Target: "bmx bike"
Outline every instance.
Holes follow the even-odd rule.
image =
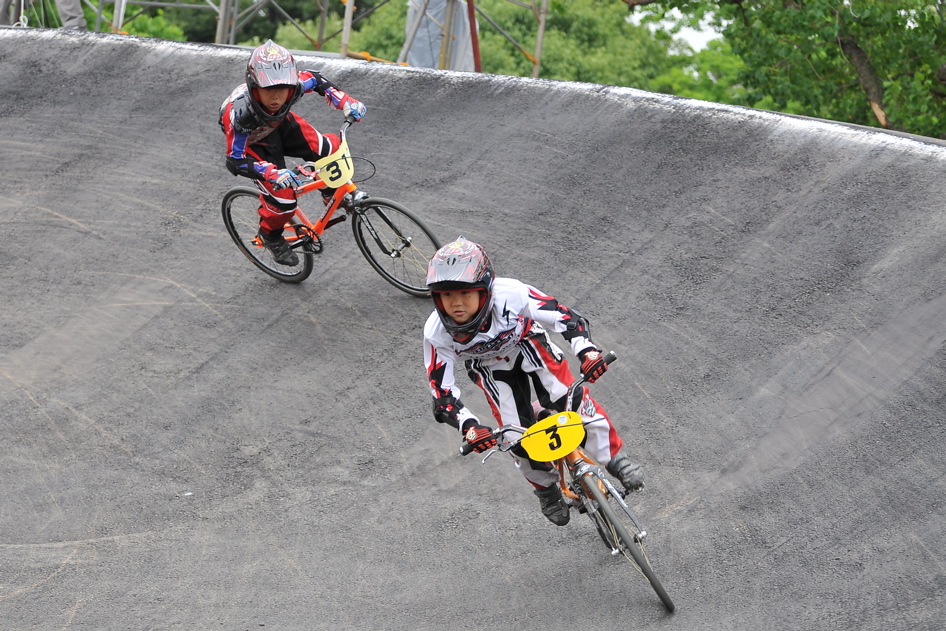
[[[292,169],[303,182],[295,188],[297,199],[313,191],[329,188],[335,189],[317,221],[311,221],[300,205],[285,226],[283,236],[299,257],[298,265],[284,265],[276,262],[259,235],[260,189],[240,185],[227,191],[222,200],[222,216],[229,234],[241,252],[257,267],[267,274],[283,282],[298,283],[309,277],[314,268],[314,256],[323,251],[322,237],[327,228],[350,219],[355,242],[368,262],[388,283],[411,295],[421,297],[429,296],[426,279],[428,261],[440,247],[439,240],[425,223],[411,211],[396,202],[367,195],[353,183],[354,167],[345,132],[355,119],[348,116],[340,129],[341,144],[334,153],[314,162],[305,162]]]
[[[495,453],[522,449],[532,460],[552,463],[559,472],[559,483],[564,499],[569,506],[589,516],[602,540],[613,556],[622,555],[646,578],[668,612],[674,612],[675,605],[653,570],[643,545],[647,534],[640,521],[624,500],[622,495],[595,461],[586,454],[580,445],[584,439],[586,421],[574,411],[556,412],[552,411],[550,415],[539,420],[527,428],[515,425],[506,425],[492,431],[498,445],[484,456],[482,463]],[[575,392],[588,379],[581,373],[568,389],[565,410],[572,410]],[[460,447],[461,456],[473,452],[473,446],[465,442]],[[608,352],[604,358],[609,364],[617,358],[613,352]]]

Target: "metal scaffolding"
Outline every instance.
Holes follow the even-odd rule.
[[[83,4],[95,12],[96,17],[93,31],[123,32],[123,26],[149,8],[180,9],[211,11],[216,13],[217,23],[214,44],[236,45],[238,32],[267,8],[275,11],[302,33],[311,43],[315,51],[320,51],[326,41],[340,35],[339,56],[382,61],[364,53],[354,52],[349,49],[352,26],[392,0],[385,0],[368,11],[355,17],[356,6],[354,0],[344,0],[345,10],[342,29],[326,37],[325,28],[328,21],[329,0],[312,0],[319,9],[318,33],[313,36],[275,0],[256,0],[241,11],[240,0],[82,0]],[[407,27],[404,44],[396,63],[405,64],[410,49],[424,20],[435,23],[440,31],[440,52],[436,68],[449,69],[459,20],[463,19],[464,29],[468,23],[475,70],[481,72],[479,52],[477,17],[482,18],[509,41],[533,63],[532,77],[539,76],[543,41],[550,0],[506,0],[512,3],[531,10],[538,24],[536,43],[533,53],[527,50],[475,4],[475,0],[446,0],[445,12],[437,18],[429,11],[431,0],[410,0],[414,10],[414,20]],[[13,0],[19,19],[14,21],[14,26],[57,26],[47,23],[47,16],[52,16],[51,0]],[[39,24],[30,24],[29,11],[34,2],[40,6],[33,10]],[[110,21],[103,12],[107,4],[114,4],[113,17]],[[130,4],[142,8],[129,18],[125,18]]]

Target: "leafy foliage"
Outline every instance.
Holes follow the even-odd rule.
[[[552,0],[541,52],[540,76],[549,79],[592,82],[649,89],[649,82],[668,69],[671,40],[654,38],[646,27],[635,25],[627,21],[627,9],[618,3],[598,0]],[[483,55],[483,70],[491,73],[530,76],[534,63],[490,25],[481,23],[481,49],[493,51],[489,58]],[[481,3],[484,10],[527,50],[534,54],[537,32],[537,23],[532,13],[512,3],[495,0]]]
[[[541,53],[540,78],[601,83],[653,90],[667,81],[657,82],[658,78],[670,72],[679,60],[672,54],[685,48],[665,32],[652,33],[649,28],[629,22],[627,6],[613,0],[553,0],[550,5]],[[538,29],[536,17],[529,9],[507,0],[477,0],[476,6],[503,29],[505,34],[496,29],[489,21],[480,17],[478,39],[483,72],[531,77]],[[373,56],[389,60],[396,60],[405,40],[406,11],[385,8],[375,13],[360,31],[352,36],[350,49],[366,51]],[[690,91],[702,93],[694,81]]]
[[[158,38],[177,41],[186,41],[183,29],[166,18],[163,10],[157,8],[152,15],[142,13],[136,16],[124,16],[127,18],[134,17],[123,25],[122,31],[132,35]]]
[[[946,119],[946,27],[944,23],[945,0],[645,0],[631,3],[641,5],[650,19],[667,19],[674,8],[681,12],[683,24],[710,18],[745,65],[738,74],[747,104],[830,119],[903,130],[918,134],[943,137],[943,123]]]
[[[732,52],[728,43],[719,39],[708,42],[706,48],[690,56],[682,55],[675,58],[676,62],[664,73],[651,82],[652,90],[658,92],[691,98],[729,104],[747,104],[748,95],[740,80],[740,76],[746,70],[742,60]]]
[[[250,41],[264,42],[268,39],[277,40],[280,27],[289,23],[286,14],[298,23],[306,23],[312,29],[307,31],[314,34],[318,33],[317,21],[321,13],[321,7],[327,4],[328,15],[340,16],[344,14],[345,6],[342,0],[277,0],[273,3],[265,3],[253,16],[251,9],[260,4],[259,0],[234,0],[238,5],[239,14],[244,16],[241,20],[242,25],[237,34],[237,42]],[[168,17],[183,28],[188,41],[211,42],[215,41],[217,25],[217,14],[213,11],[196,11],[192,9],[171,9],[166,10]],[[359,14],[365,14],[375,7],[382,4],[383,0],[357,0],[357,10]],[[312,44],[304,37],[305,49],[312,49]],[[357,23],[353,26],[354,31],[360,29],[363,24]]]
[[[125,34],[179,41],[186,41],[183,30],[167,18],[163,10],[157,9],[153,11],[125,13],[125,23],[120,30]],[[27,11],[28,25],[56,28],[63,26],[54,0],[38,0],[29,4]],[[83,14],[89,29],[94,30],[98,22],[99,30],[110,31],[114,14],[112,5],[103,6],[101,23],[95,10],[87,5],[83,5]]]

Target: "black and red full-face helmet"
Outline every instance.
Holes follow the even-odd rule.
[[[246,85],[248,89],[250,102],[256,114],[265,122],[277,122],[285,117],[292,105],[301,97],[303,90],[299,80],[298,72],[294,58],[286,48],[270,40],[258,47],[252,52],[246,68]],[[291,96],[278,112],[271,113],[260,104],[255,89],[284,86],[293,89]]]
[[[467,240],[461,236],[455,241],[440,248],[429,261],[426,283],[431,292],[438,314],[447,331],[457,340],[467,339],[478,332],[483,325],[488,315],[492,304],[494,276],[491,262],[482,246]],[[460,324],[455,321],[446,313],[439,292],[461,290],[475,290],[481,292],[479,310],[470,321]]]

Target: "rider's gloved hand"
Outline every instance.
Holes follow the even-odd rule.
[[[497,443],[496,439],[493,435],[491,428],[484,426],[475,421],[465,423],[464,432],[464,439],[466,443],[470,444],[475,452],[481,453],[495,447]]]
[[[580,371],[585,377],[588,382],[593,383],[607,371],[608,365],[600,351],[595,348],[589,348],[579,352],[579,357],[581,361]]]
[[[346,116],[351,116],[356,122],[361,120],[366,112],[366,106],[338,88],[328,87],[325,91],[326,100],[336,108],[342,110]]]
[[[302,185],[302,180],[299,175],[289,169],[278,169],[272,164],[263,174],[266,180],[272,184],[275,190],[279,190],[290,187],[295,188]]]
[[[350,116],[357,122],[361,120],[366,114],[366,106],[361,102],[350,98],[343,106],[343,111],[346,116]]]

